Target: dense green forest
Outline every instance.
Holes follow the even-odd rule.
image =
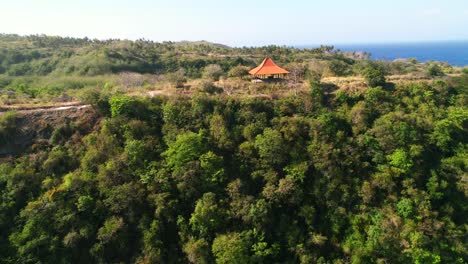
[[[468,161],[468,70],[460,70],[457,76],[441,76],[457,70],[441,64],[420,64],[413,62],[370,62],[366,59],[350,58],[327,47],[305,51],[286,47],[232,48],[206,43],[155,43],[148,41],[102,41],[35,36],[0,35],[1,91],[7,97],[36,98],[43,92],[57,97],[69,90],[87,90],[79,97],[92,105],[85,116],[56,124],[49,123],[51,118],[40,116],[42,126],[36,125],[26,113],[10,111],[0,115],[0,148],[24,136],[28,125],[39,131],[21,151],[0,155],[0,263],[422,263],[466,263],[468,259],[467,211],[468,179],[467,169]],[[307,67],[302,78],[307,89],[282,97],[232,97],[224,93],[143,97],[108,90],[110,76],[122,70],[146,74],[174,74],[184,65],[186,78],[205,78],[204,66],[216,64],[222,68],[220,75],[228,75],[236,67],[253,65],[266,54],[283,63],[306,63],[311,59],[327,61],[331,65],[345,63],[346,75],[361,74],[367,79],[368,88],[351,91],[332,90],[316,76],[315,68]],[[432,81],[397,84],[386,81],[384,75],[397,71],[397,65],[405,65],[400,71],[422,71],[431,73]],[[46,88],[56,87],[60,92],[54,93]]]

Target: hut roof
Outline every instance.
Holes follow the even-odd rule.
[[[261,64],[255,68],[249,71],[249,74],[254,75],[263,75],[282,74],[287,74],[290,72],[280,67],[273,62],[273,60],[267,57],[263,60]]]

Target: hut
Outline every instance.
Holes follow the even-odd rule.
[[[255,68],[250,70],[249,73],[250,74],[254,77],[254,81],[274,80],[283,80],[289,73],[290,72],[276,65],[272,59],[267,57],[263,60],[261,64]]]

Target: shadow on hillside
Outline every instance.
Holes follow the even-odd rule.
[[[321,83],[320,85],[322,89],[325,93],[332,93],[339,89],[339,86],[336,85],[332,83]]]

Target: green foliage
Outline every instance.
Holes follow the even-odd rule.
[[[207,241],[203,239],[200,239],[196,240],[192,239],[188,241],[184,247],[184,252],[185,252],[190,263],[198,263],[202,264],[206,263],[210,263],[210,252],[211,250]]]
[[[109,101],[111,114],[114,117],[121,115],[128,115],[133,112],[134,105],[135,101],[133,98],[126,96],[113,96]]]
[[[391,88],[373,87],[358,93],[341,92],[335,95],[329,93],[325,84],[313,81],[310,93],[295,97],[273,99],[261,97],[230,98],[213,96],[143,98],[118,95],[108,98],[106,87],[89,90],[90,102],[106,104],[112,115],[101,112],[78,121],[67,118],[61,124],[52,126],[49,122],[62,112],[50,114],[30,128],[31,115],[8,112],[0,115],[0,129],[3,140],[0,145],[0,262],[13,263],[234,263],[463,263],[467,258],[466,231],[468,183],[466,176],[468,165],[466,94],[467,81],[464,74],[455,78],[423,84],[397,84]],[[32,38],[36,46],[47,40],[48,45],[65,42],[72,46],[85,44],[67,40],[42,39]],[[16,85],[29,92],[31,82],[16,79]],[[21,144],[26,145],[12,157],[4,153]],[[288,49],[270,47],[263,50],[281,54]],[[214,46],[195,46],[194,50],[213,51]],[[116,59],[119,55],[109,51],[107,55]],[[14,59],[23,63],[30,59],[26,57]],[[241,61],[229,61],[234,65],[243,65]],[[142,50],[129,42],[130,49]],[[202,68],[211,63],[186,68]],[[156,58],[161,54],[144,54]]]
[[[281,163],[285,160],[286,156],[286,151],[284,147],[283,140],[281,133],[277,131],[267,127],[261,135],[257,135],[255,142],[255,147],[257,148],[259,155],[263,160],[269,164],[276,165]]]
[[[444,76],[445,74],[442,70],[440,66],[438,64],[432,63],[427,67],[426,74],[430,77],[437,77]]]
[[[57,146],[52,149],[47,158],[43,163],[42,166],[43,171],[48,174],[63,174],[70,170],[73,166],[72,162],[73,162],[72,158],[71,158],[63,147]]]
[[[101,243],[105,244],[116,238],[120,230],[124,227],[124,223],[122,218],[116,217],[112,217],[106,220],[101,228],[99,228],[97,235],[97,239],[101,241]]]
[[[188,132],[183,134],[178,135],[175,141],[168,144],[168,148],[164,154],[167,158],[166,158],[168,166],[174,168],[174,169],[181,168],[188,162],[196,159],[201,156],[202,153],[204,153],[205,147],[202,134],[198,133]]]
[[[214,80],[218,80],[219,78],[223,73],[222,67],[216,64],[210,64],[205,67],[203,71],[203,77],[208,78]]]
[[[99,111],[103,114],[107,115],[108,114],[110,109],[109,102],[109,95],[104,92],[103,90],[96,88],[92,87],[92,88],[83,89],[79,95],[80,101],[86,104],[89,104],[94,108]],[[108,83],[105,87],[109,87]]]
[[[203,79],[199,81],[196,87],[197,90],[210,94],[214,94],[218,92],[222,92],[222,89],[221,89],[217,87],[213,84],[212,80],[204,79]]]
[[[385,76],[385,72],[381,69],[379,67],[373,66],[369,66],[362,71],[362,74],[365,79],[366,82],[369,87],[374,87],[381,86],[385,85],[386,81]]]
[[[404,149],[396,149],[395,152],[388,156],[391,165],[396,167],[405,172],[411,168],[413,164],[409,156]]]
[[[144,99],[122,95],[117,95],[110,98],[108,102],[109,107],[110,111],[112,117],[130,118],[143,119],[152,119],[151,114],[152,110],[145,107],[144,103]],[[107,104],[101,104],[103,112],[104,113],[108,112],[105,110]]]
[[[249,67],[244,66],[240,65],[240,66],[233,67],[228,73],[228,76],[231,77],[239,77],[241,78],[248,75]]]
[[[322,108],[325,102],[325,95],[322,87],[320,83],[312,80],[310,84],[311,88],[310,92],[311,98],[315,108],[317,109]]]
[[[207,238],[211,236],[222,226],[224,214],[222,209],[218,205],[215,194],[213,193],[205,193],[201,199],[196,202],[195,210],[191,216],[190,221],[191,230],[200,236]]]
[[[330,75],[335,76],[345,76],[349,74],[350,72],[350,66],[348,62],[344,60],[336,59],[332,59],[328,64],[328,65],[327,69]]]
[[[450,107],[447,112],[447,117],[436,122],[433,135],[432,136],[437,146],[446,151],[452,149],[452,150],[460,143],[466,143],[466,139],[465,134],[468,127],[468,111],[466,108],[458,107]]]
[[[308,169],[308,165],[307,162],[302,162],[302,163],[291,166],[288,166],[284,168],[284,170],[287,174],[287,177],[289,177],[297,181],[303,182],[304,181],[306,177],[306,173]]]
[[[210,151],[200,156],[200,165],[203,171],[204,175],[204,177],[206,177],[211,181],[216,184],[220,184],[226,180],[225,175],[224,165],[223,158],[217,155]]]
[[[146,144],[144,141],[140,140],[128,140],[125,145],[125,147],[124,151],[127,156],[128,161],[130,166],[131,165],[141,165],[146,159],[148,155],[149,150],[146,148]]]
[[[231,264],[251,263],[250,250],[250,244],[241,234],[237,233],[230,233],[217,236],[215,240],[213,241],[212,250],[216,260],[216,263],[225,264]]]
[[[170,73],[166,75],[167,80],[177,88],[183,88],[185,83],[187,80],[185,74],[186,76],[186,74],[184,69],[180,69],[175,72]]]
[[[84,212],[88,210],[93,206],[94,200],[91,196],[87,195],[85,196],[80,196],[76,204],[77,210],[81,212]]]
[[[407,198],[403,198],[397,203],[396,208],[397,206],[397,211],[399,215],[405,218],[408,218],[412,216],[413,212],[413,204],[412,200]]]
[[[15,111],[9,111],[0,116],[0,142],[6,143],[13,135],[17,130],[16,124],[17,122],[17,115]]]

